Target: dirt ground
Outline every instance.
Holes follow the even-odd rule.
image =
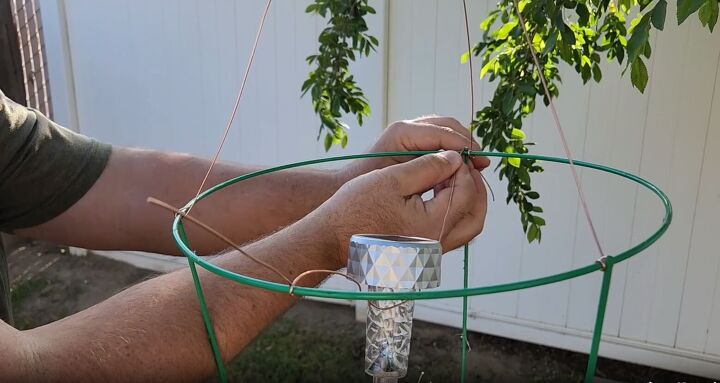
[[[370,378],[363,374],[364,324],[354,320],[353,308],[309,301],[303,301],[291,309],[253,342],[228,368],[231,381],[268,382],[369,382]],[[88,307],[131,285],[153,276],[152,272],[94,255],[72,256],[65,249],[45,244],[31,243],[15,251],[8,257],[12,283],[12,294],[17,328],[25,329],[43,325]],[[468,382],[581,382],[587,359],[585,355],[472,332],[470,339],[471,349],[468,361]],[[404,382],[442,382],[458,380],[459,360],[459,338],[457,329],[416,321],[414,325],[409,374]],[[600,359],[597,377],[626,382],[711,382],[707,379],[610,360]]]

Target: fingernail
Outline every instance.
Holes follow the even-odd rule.
[[[443,157],[449,161],[454,165],[462,162],[462,158],[460,154],[458,152],[450,150],[445,150],[447,151],[442,151],[434,155],[437,155]]]

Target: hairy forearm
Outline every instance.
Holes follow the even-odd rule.
[[[145,150],[115,148],[105,171],[88,193],[69,210],[47,223],[30,229],[20,230],[21,234],[66,244],[95,249],[112,249],[137,250],[178,255],[177,250],[169,235],[172,215],[162,209],[146,204],[146,198],[151,196],[180,207],[195,196],[198,187],[210,164],[208,160],[186,155]],[[239,243],[251,241],[287,225],[302,217],[318,206],[333,194],[342,182],[338,172],[307,169],[297,169],[270,174],[233,185],[196,204],[191,213]],[[199,254],[211,254],[226,248],[225,244],[200,229],[190,227],[187,232]],[[250,166],[217,163],[204,189],[220,182],[258,169]]]
[[[28,360],[28,370],[34,375],[22,377],[41,380],[51,378],[57,381],[166,381],[187,380],[196,381],[213,374],[214,366],[189,270],[185,269],[141,283],[93,307],[57,322],[19,334],[26,354],[36,356]],[[295,298],[237,284],[199,269],[203,288],[223,357],[227,360],[235,355],[256,336],[259,332],[293,303]],[[308,269],[326,268],[337,269],[339,265],[336,242],[330,236],[319,234],[322,230],[307,229],[320,226],[307,223],[313,219],[318,223],[321,218],[309,217],[244,249],[248,252],[279,269],[282,273],[291,278]],[[279,281],[278,276],[236,252],[232,252],[218,258],[216,263],[229,270],[259,278]],[[318,284],[322,277],[307,278],[303,285]]]

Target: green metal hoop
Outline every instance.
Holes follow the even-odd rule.
[[[520,290],[555,283],[579,277],[597,271],[604,271],[604,274],[585,381],[591,382],[594,375],[613,266],[639,253],[653,244],[666,232],[672,220],[672,206],[666,194],[655,185],[640,177],[615,168],[589,162],[574,160],[573,164],[623,177],[648,189],[660,199],[665,211],[661,224],[649,237],[632,247],[618,254],[605,256],[604,262],[597,261],[591,264],[568,271],[539,278],[509,283],[487,286],[448,290],[432,290],[400,293],[349,291],[319,288],[297,287],[293,288],[293,295],[353,300],[417,300],[462,297],[465,304],[467,297]],[[218,370],[218,376],[221,381],[226,381],[226,376],[213,328],[197,272],[196,265],[224,278],[246,285],[280,293],[290,293],[290,285],[253,278],[226,270],[211,263],[197,255],[191,248],[184,229],[182,215],[176,215],[172,227],[172,236],[179,249],[188,259],[200,305],[202,315]],[[202,200],[222,189],[242,181],[282,170],[329,162],[366,158],[406,156],[420,156],[436,152],[434,151],[412,151],[410,152],[388,152],[341,156],[298,162],[274,167],[235,177],[210,188],[188,203],[190,205]],[[570,164],[569,159],[540,155],[474,151],[467,153],[471,156],[479,156],[528,159],[566,164]],[[466,333],[467,308],[464,303],[463,334]],[[466,361],[463,353],[461,368],[463,382]],[[467,261],[468,249],[466,244],[465,249],[465,261]]]

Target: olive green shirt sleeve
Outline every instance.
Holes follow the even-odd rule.
[[[106,166],[111,150],[110,146],[71,131],[56,124],[37,111],[20,106],[7,98],[0,92],[0,231],[8,231],[38,225],[55,217],[69,208],[85,194],[100,176]]]
[[[39,112],[14,103],[0,91],[0,231],[11,232],[16,229],[35,226],[54,218],[72,206],[92,187],[103,171],[110,157],[111,147],[57,125]],[[12,324],[10,281],[7,271],[7,260],[0,241],[0,319]]]

